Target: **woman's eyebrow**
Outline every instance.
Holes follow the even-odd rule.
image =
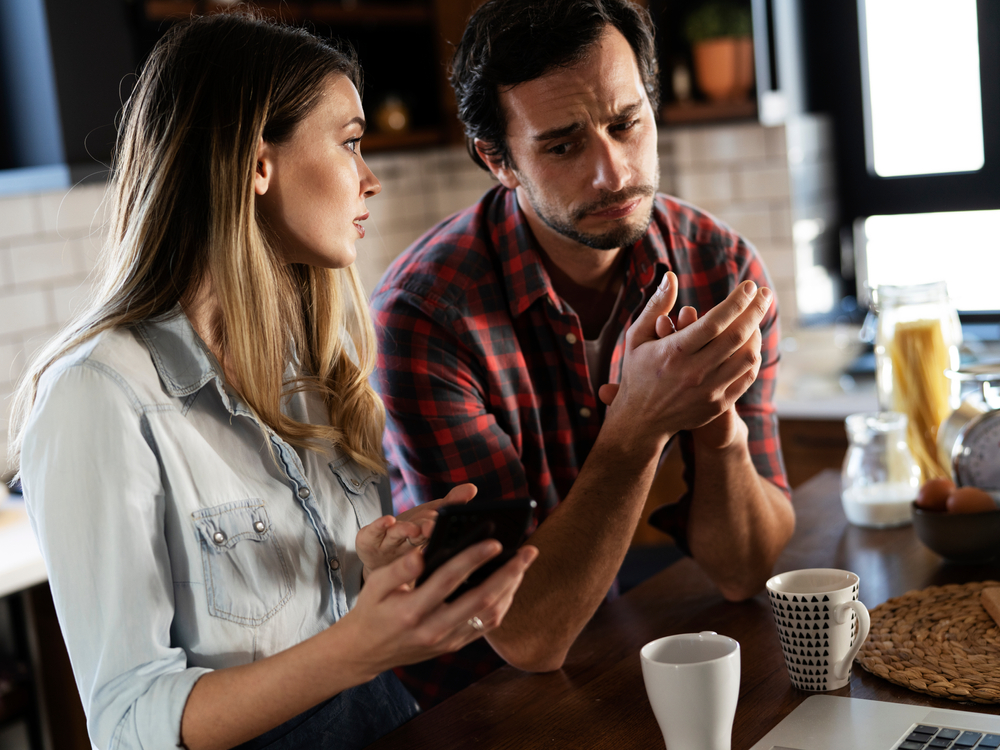
[[[347,122],[342,126],[342,129],[346,129],[354,125],[359,125],[363,133],[366,129],[366,121],[364,117],[360,116],[356,116]]]

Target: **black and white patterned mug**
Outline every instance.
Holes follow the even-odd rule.
[[[868,610],[858,601],[859,579],[855,573],[834,569],[804,569],[780,574],[770,578],[766,586],[786,664],[793,687],[810,691],[827,691],[839,689],[849,683],[852,661],[869,633],[870,621]]]

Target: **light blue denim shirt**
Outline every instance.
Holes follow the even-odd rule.
[[[207,671],[247,663],[274,654],[324,630],[349,610],[359,594],[362,566],[355,551],[356,532],[386,511],[385,481],[333,449],[327,454],[296,450],[255,419],[243,402],[225,387],[220,369],[179,309],[170,319],[102,333],[57,361],[42,377],[25,436],[21,468],[27,508],[48,568],[52,591],[94,744],[100,748],[177,748],[184,705],[195,682]],[[287,401],[286,412],[300,421],[328,422],[318,397],[296,394]]]

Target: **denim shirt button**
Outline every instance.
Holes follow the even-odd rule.
[[[227,538],[226,534],[222,531],[216,531],[213,536],[213,541],[218,545],[224,544],[226,542]]]
[[[332,570],[338,570],[340,567],[340,561],[336,558],[332,558],[329,563]]]
[[[266,526],[263,521],[257,520],[254,524],[254,528],[258,533],[262,533],[266,530]]]
[[[354,487],[358,487],[360,486],[360,482],[356,479],[353,479],[352,477],[351,482]]]
[[[303,486],[299,488],[297,493],[299,498],[306,499],[310,497],[311,493],[308,487]]]

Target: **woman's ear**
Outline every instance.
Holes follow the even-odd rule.
[[[473,144],[478,155],[501,184],[510,189],[516,189],[520,184],[515,171],[509,166],[505,164],[501,158],[494,154],[488,154],[487,151],[488,144],[480,139],[475,139]]]
[[[258,145],[256,164],[254,174],[254,190],[257,195],[263,195],[267,192],[274,169],[274,150],[271,144],[267,143],[261,138]]]

